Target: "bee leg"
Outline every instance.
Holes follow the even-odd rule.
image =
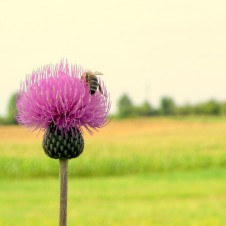
[[[98,84],[99,90],[102,95],[103,95],[102,86],[101,88],[100,84]]]

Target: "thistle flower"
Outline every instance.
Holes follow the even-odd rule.
[[[27,127],[34,127],[34,130],[37,129],[46,131],[43,140],[43,147],[46,153],[50,157],[64,159],[77,157],[83,151],[84,144],[82,133],[84,127],[91,135],[95,129],[105,126],[108,121],[108,115],[110,107],[109,95],[103,82],[103,81],[98,78],[98,83],[101,87],[101,92],[97,91],[94,95],[90,95],[90,88],[86,81],[82,77],[86,71],[76,65],[72,65],[69,67],[68,63],[61,61],[60,64],[52,65],[46,65],[31,73],[21,85],[20,89],[17,96],[17,105],[18,113],[17,117],[18,123]]]

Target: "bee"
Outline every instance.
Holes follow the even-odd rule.
[[[85,72],[82,76],[81,79],[83,79],[87,82],[86,83],[89,87],[91,95],[95,94],[95,93],[99,88],[100,93],[103,95],[102,87],[101,86],[98,81],[97,75],[104,75],[100,72],[96,71],[94,72],[89,71]]]

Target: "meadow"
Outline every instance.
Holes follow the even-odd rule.
[[[143,226],[175,226],[179,225],[190,226],[218,226],[226,225],[226,118],[216,118],[212,117],[198,118],[157,118],[125,120],[121,121],[113,120],[108,126],[91,136],[85,132],[85,149],[80,158],[69,161],[69,198],[68,225]],[[0,226],[23,225],[57,225],[58,217],[58,161],[47,158],[41,146],[43,133],[32,132],[19,126],[0,127]]]

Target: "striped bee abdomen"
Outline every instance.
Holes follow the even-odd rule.
[[[99,83],[98,79],[96,75],[101,75],[103,74],[99,72],[95,72],[87,71],[89,72],[85,72],[82,76],[81,78],[83,81],[84,79],[86,83],[89,88],[90,92],[91,95],[95,94],[98,89],[99,89],[100,93],[103,94],[103,92],[100,84]]]
[[[97,90],[99,85],[98,80],[96,76],[89,76],[88,79],[88,83],[90,88],[90,92],[92,96]]]

